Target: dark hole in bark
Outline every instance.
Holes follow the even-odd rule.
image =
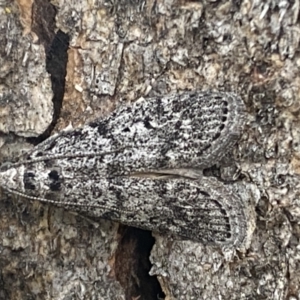
[[[154,244],[155,240],[152,236],[151,232],[131,227],[121,226],[119,230],[121,237],[121,239],[115,254],[115,270],[116,278],[122,286],[125,292],[126,299],[130,300],[140,296],[138,299],[148,300],[163,299],[165,296],[156,277],[148,275],[151,268],[151,264],[149,259],[152,248]]]
[[[45,48],[46,58],[46,71],[51,75],[52,89],[54,95],[52,100],[54,108],[53,119],[46,131],[37,138],[27,138],[28,142],[33,143],[34,145],[38,144],[49,137],[55,125],[60,114],[62,103],[65,87],[66,65],[67,65],[68,57],[67,51],[69,47],[69,36],[60,30],[59,29],[55,35],[54,28],[55,30],[55,21],[56,9],[49,1],[39,0],[35,0],[33,8],[33,24],[32,28],[39,38],[39,42],[43,44]]]

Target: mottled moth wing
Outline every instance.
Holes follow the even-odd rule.
[[[244,244],[247,234],[247,219],[245,206],[239,198],[229,192],[226,187],[213,178],[203,178],[199,180],[180,178],[167,179],[153,178],[125,177],[99,178],[92,180],[87,176],[80,177],[75,181],[71,178],[64,178],[64,186],[58,192],[48,191],[41,191],[39,200],[48,202],[52,200],[54,204],[68,209],[75,210],[90,216],[104,218],[132,226],[154,231],[182,239],[191,240],[208,244],[215,244],[238,247]],[[28,195],[35,194],[29,191]]]
[[[101,118],[81,128],[67,132],[63,132],[39,145],[27,155],[26,160],[45,159],[51,160],[58,156],[73,155],[73,159],[61,160],[59,164],[66,169],[73,165],[72,173],[82,169],[92,169],[97,168],[99,173],[105,175],[124,175],[133,172],[141,172],[151,170],[181,168],[197,168],[202,169],[215,163],[225,154],[236,141],[239,136],[244,124],[244,117],[245,113],[242,100],[236,95],[231,93],[188,92],[180,95],[176,94],[157,98],[141,99],[130,106],[122,106],[105,118]],[[81,158],[86,155],[86,159]]]

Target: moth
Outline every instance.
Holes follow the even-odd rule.
[[[21,157],[14,163],[2,165],[0,172],[0,184],[5,190],[28,199],[49,203],[92,216],[108,219],[132,226],[154,231],[180,239],[210,244],[239,247],[245,243],[249,229],[246,206],[238,195],[233,194],[224,184],[214,178],[203,176],[203,169],[211,166],[221,160],[225,153],[229,151],[239,138],[245,124],[245,108],[241,98],[232,93],[196,91],[138,100],[134,104],[120,107],[107,117],[100,118],[80,128],[62,132],[46,140]]]

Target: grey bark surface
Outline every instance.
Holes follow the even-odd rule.
[[[75,127],[102,115],[106,115],[123,102],[131,102],[142,96],[155,96],[183,90],[208,89],[235,92],[241,96],[247,108],[248,116],[247,126],[234,150],[219,165],[206,171],[229,185],[233,192],[250,204],[255,212],[252,222],[256,225],[249,247],[243,251],[228,250],[187,241],[172,241],[155,233],[152,241],[149,232],[123,227],[116,223],[90,218],[2,193],[0,204],[0,299],[156,299],[157,295],[167,299],[300,299],[300,282],[299,226],[300,214],[299,191],[300,181],[299,66],[299,1],[268,0],[220,1],[178,1],[174,0],[154,1],[78,1],[57,0],[49,2],[0,1],[0,99],[1,161],[13,160],[17,154],[30,148],[32,142],[38,142],[37,137],[53,134],[70,125]],[[63,59],[66,49],[68,56],[65,75]]]

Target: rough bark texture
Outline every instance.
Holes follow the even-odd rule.
[[[207,172],[228,182],[233,180],[232,190],[251,203],[256,212],[256,227],[249,250],[237,253],[190,242],[171,242],[163,236],[154,235],[154,240],[149,232],[120,226],[103,220],[92,220],[55,208],[14,198],[2,193],[0,204],[0,299],[155,299],[159,297],[169,299],[300,299],[300,257],[299,248],[300,226],[299,176],[300,172],[299,71],[299,1],[270,0],[212,1],[147,0],[115,1],[102,0],[86,1],[54,0],[50,2],[21,0],[14,2],[0,1],[0,120],[2,161],[15,158],[15,154],[70,124],[74,127],[107,113],[124,101],[129,102],[145,95],[154,95],[183,90],[210,89],[233,91],[241,95],[247,107],[249,115],[247,127],[230,158]]]

